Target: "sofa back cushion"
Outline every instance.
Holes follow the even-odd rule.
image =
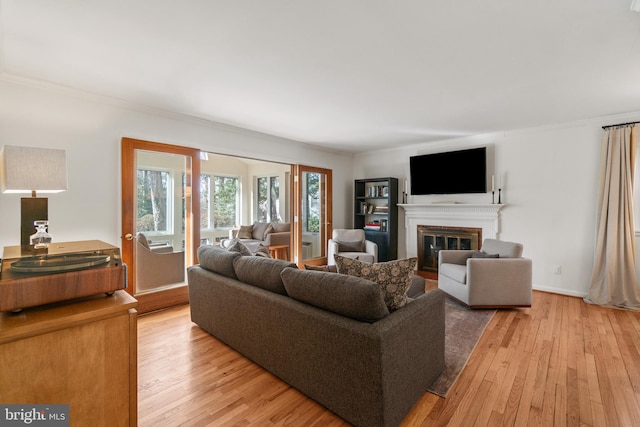
[[[500,258],[519,258],[522,256],[523,248],[523,244],[517,243],[492,239],[484,239],[482,246],[482,252],[489,254],[498,254]]]
[[[264,240],[265,236],[265,233],[269,225],[269,223],[260,222],[256,222],[253,224],[252,233],[252,238],[256,240]]]
[[[226,250],[217,246],[209,245],[204,245],[199,247],[197,252],[200,266],[208,270],[220,274],[227,277],[235,279],[237,278],[233,263],[234,259],[241,257],[241,254],[237,252],[229,252]]]
[[[283,295],[287,295],[280,273],[284,268],[297,268],[295,264],[286,261],[256,256],[244,256],[236,258],[233,262],[233,266],[238,280],[251,285]]]
[[[375,283],[368,280],[356,277],[326,272],[301,270],[286,267],[281,274],[285,288],[290,297],[313,306],[326,310],[357,320],[372,323],[388,315],[389,311],[386,306],[381,288]]]
[[[283,232],[290,232],[290,223],[272,223],[271,225],[274,232],[278,233]]]
[[[237,238],[240,239],[252,239],[253,227],[253,225],[245,226],[241,225],[239,231],[238,229]]]

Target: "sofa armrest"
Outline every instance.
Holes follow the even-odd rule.
[[[327,245],[327,264],[330,265],[335,265],[335,260],[334,255],[338,253],[338,242],[332,239],[329,239]]]
[[[375,264],[378,260],[378,246],[375,242],[367,240],[365,240],[365,252],[373,255],[374,257],[374,262]]]
[[[290,232],[276,232],[272,233],[268,233],[263,243],[264,246],[287,245],[291,244],[290,243]]]
[[[440,250],[438,254],[438,264],[448,263],[451,264],[465,265],[467,261],[472,255],[474,251],[472,250]]]
[[[467,281],[469,285],[469,300],[479,305],[477,301],[498,304],[504,296],[508,295],[511,302],[515,298],[522,303],[516,305],[530,305],[532,288],[532,260],[525,258],[472,258],[467,261]]]

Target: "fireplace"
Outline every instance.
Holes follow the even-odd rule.
[[[407,257],[419,257],[418,248],[418,231],[420,226],[428,225],[442,230],[468,232],[480,230],[477,237],[477,245],[481,246],[482,239],[491,238],[497,239],[500,231],[500,218],[499,211],[506,205],[500,204],[402,204],[398,205],[405,210],[405,225],[406,235],[405,240]],[[437,240],[434,240],[434,252],[428,262],[419,261],[418,271],[427,277],[437,278],[437,252],[445,247],[441,238],[439,245]],[[458,240],[458,235],[455,240],[443,240],[448,243],[457,244],[459,248],[464,248],[467,243],[466,237],[462,236],[462,241]],[[432,269],[430,270],[423,269],[428,266]],[[449,236],[448,231],[445,236]]]
[[[477,250],[482,241],[482,229],[470,227],[457,227],[417,225],[417,244],[418,270],[428,272],[436,273],[438,269],[438,254],[440,250]]]

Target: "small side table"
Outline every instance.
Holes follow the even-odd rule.
[[[269,253],[271,257],[277,259],[288,260],[289,258],[289,245],[272,245],[268,247]]]

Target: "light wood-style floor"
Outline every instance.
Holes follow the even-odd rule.
[[[426,392],[405,420],[402,426],[617,426],[640,426],[640,313],[636,313],[588,305],[578,298],[534,291],[533,307],[529,309],[500,310],[491,321],[463,371],[445,399]],[[139,425],[143,427],[188,426],[268,426],[272,425],[307,426],[342,426],[348,424],[261,368],[241,356],[190,322],[188,305],[139,317]]]

